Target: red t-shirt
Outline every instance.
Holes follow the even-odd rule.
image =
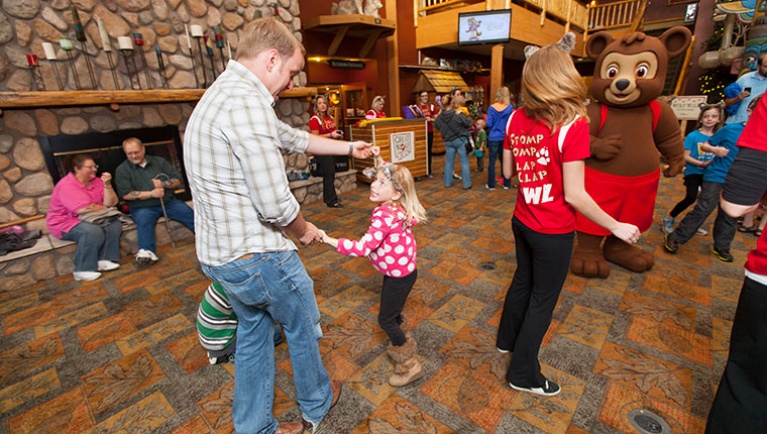
[[[386,113],[382,111],[377,111],[373,109],[370,109],[366,114],[366,119],[370,120],[374,119],[387,117]]]
[[[431,117],[433,118],[435,113],[434,106],[431,104],[427,104],[425,105],[420,105],[420,109],[424,117]],[[433,132],[433,122],[431,121],[427,121],[427,131],[429,132]]]
[[[755,108],[737,142],[738,147],[753,149],[758,151],[767,152],[767,97],[763,97]],[[747,270],[756,274],[767,275],[767,235],[763,232],[757,242],[756,248],[749,252],[745,266]]]
[[[337,130],[336,125],[333,118],[326,115],[321,119],[319,115],[315,115],[311,117],[309,124],[310,131],[319,131],[321,135],[328,134]]]
[[[512,151],[515,166],[519,179],[519,186],[514,216],[529,228],[537,232],[549,234],[560,234],[575,231],[575,209],[565,201],[563,181],[563,163],[585,159],[590,156],[588,124],[586,118],[579,118],[568,124],[562,126],[552,134],[548,126],[527,116],[525,109],[521,108],[513,113],[508,122],[504,143],[504,148]]]

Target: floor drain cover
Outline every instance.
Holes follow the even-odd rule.
[[[664,421],[661,417],[648,410],[642,409],[636,409],[629,411],[627,416],[630,424],[642,434],[671,434],[671,429],[668,423]]]
[[[484,262],[486,263],[481,263],[479,266],[480,269],[485,270],[495,270],[496,268],[495,264],[488,262]]]

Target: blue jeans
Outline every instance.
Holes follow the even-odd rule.
[[[62,232],[62,239],[77,242],[77,248],[74,260],[74,272],[87,271],[98,271],[98,260],[107,260],[115,262],[119,262],[120,258],[120,236],[122,232],[122,226],[120,220],[115,218],[112,222],[105,226],[84,222],[78,224],[68,232]]]
[[[274,368],[273,320],[282,325],[288,344],[298,402],[304,419],[317,425],[330,409],[333,397],[329,377],[321,359],[318,340],[323,336],[319,322],[320,316],[313,290],[313,283],[295,250],[278,252],[256,253],[220,266],[201,265],[205,274],[222,285],[238,318],[234,399],[232,412],[236,433],[274,433],[280,424],[273,418],[274,380]]]
[[[158,219],[163,216],[161,205],[152,207],[130,207],[132,217],[137,226],[137,232],[139,249],[149,250],[156,254],[155,231],[155,227]],[[178,221],[194,233],[194,211],[182,201],[175,199],[171,199],[165,203],[165,208],[169,219]]]
[[[471,188],[471,183],[469,161],[465,146],[468,140],[468,137],[462,137],[449,141],[445,141],[446,157],[443,178],[445,187],[449,187],[452,186],[452,177],[454,166],[455,155],[458,154],[461,166],[461,170],[462,184],[463,188]]]
[[[496,182],[495,168],[496,166],[496,158],[501,162],[501,168],[503,167],[502,158],[502,153],[503,141],[488,141],[488,148],[489,152],[488,161],[488,179],[487,186],[494,189]],[[510,180],[504,177],[503,185],[509,189],[511,183]],[[502,169],[500,174],[503,176]]]

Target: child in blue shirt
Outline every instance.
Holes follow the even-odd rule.
[[[688,213],[673,232],[665,236],[664,249],[670,253],[676,253],[679,245],[685,243],[694,236],[695,232],[719,204],[720,195],[724,185],[727,174],[738,152],[737,141],[745,126],[745,122],[727,124],[718,131],[705,143],[700,147],[704,152],[712,152],[715,156],[706,168],[703,175],[703,181],[696,205],[692,211]],[[724,262],[733,262],[734,258],[730,252],[730,245],[736,232],[737,219],[728,215],[719,208],[714,225],[714,243],[712,249],[712,253]],[[753,109],[762,97],[752,99],[746,112],[749,118]]]
[[[684,156],[686,163],[684,174],[684,184],[686,188],[686,193],[684,198],[676,204],[673,208],[662,220],[662,230],[666,235],[672,232],[675,218],[697,200],[699,190],[703,182],[703,174],[706,167],[714,157],[713,153],[706,152],[701,149],[702,144],[709,140],[723,123],[722,107],[719,103],[713,105],[702,105],[698,120],[698,128],[686,136],[684,143]],[[696,233],[706,236],[708,233],[700,227]]]

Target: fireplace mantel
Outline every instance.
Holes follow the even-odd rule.
[[[113,110],[117,110],[120,104],[145,104],[195,102],[201,98],[206,89],[162,89],[160,90],[149,90],[89,91],[50,91],[0,92],[0,111],[10,109],[26,109],[50,107],[109,105]],[[299,87],[280,93],[280,98],[310,98],[318,94],[315,87]]]

